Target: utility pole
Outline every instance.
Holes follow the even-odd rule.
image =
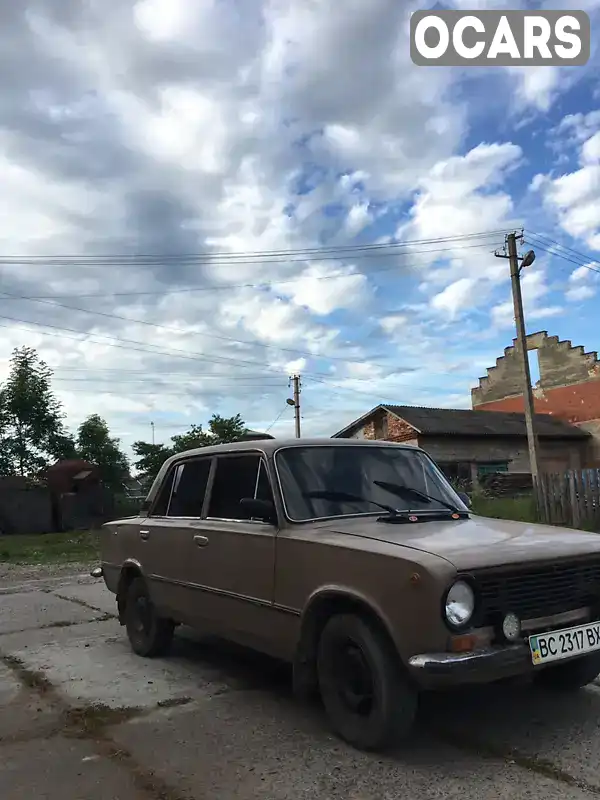
[[[301,435],[300,399],[301,387],[301,380],[299,375],[290,376],[290,381],[293,385],[293,399],[288,399],[286,404],[293,406],[295,418],[295,437],[300,439]]]
[[[156,444],[155,443],[155,425],[153,421],[149,424],[151,425],[152,437],[152,445]]]
[[[529,363],[521,287],[521,270],[531,265],[535,259],[534,251],[528,251],[524,257],[520,258],[517,251],[517,233],[507,234],[506,241],[507,254],[501,255],[496,252],[496,256],[509,258],[515,321],[517,337],[517,352],[522,364],[523,392],[525,417],[529,454],[530,465],[534,495],[539,510],[540,505],[539,484],[539,451],[534,422],[534,402]]]

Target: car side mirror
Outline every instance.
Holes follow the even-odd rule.
[[[471,498],[470,497],[467,493],[463,492],[458,492],[458,495],[461,500],[467,507],[467,508],[471,508],[472,504]]]
[[[241,507],[247,512],[250,518],[258,518],[270,524],[276,524],[276,512],[274,503],[270,501],[254,498],[241,498],[240,503]]]

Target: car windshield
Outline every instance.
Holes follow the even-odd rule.
[[[433,461],[422,451],[404,447],[382,446],[298,446],[284,448],[276,453],[275,462],[280,479],[286,512],[289,519],[297,521],[362,514],[382,514],[373,503],[392,507],[400,511],[431,512],[448,511],[447,503],[463,512],[467,509]],[[407,493],[403,496],[391,489],[398,487],[411,488],[436,500],[421,498]],[[352,499],[336,495],[353,495]]]

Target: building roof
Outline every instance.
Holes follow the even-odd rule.
[[[383,404],[374,408],[362,417],[335,434],[333,438],[343,437],[379,410],[386,410],[405,421],[421,435],[460,436],[526,437],[525,417],[523,413],[484,411],[461,409],[439,409]],[[535,430],[540,438],[571,439],[582,439],[590,436],[587,432],[549,414],[535,414]]]

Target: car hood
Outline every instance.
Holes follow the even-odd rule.
[[[398,524],[381,522],[371,517],[366,517],[331,521],[324,525],[329,531],[373,539],[435,555],[449,561],[459,570],[490,567],[537,561],[547,561],[596,554],[600,555],[600,538],[598,534],[544,525],[487,518],[472,515],[469,519]]]

